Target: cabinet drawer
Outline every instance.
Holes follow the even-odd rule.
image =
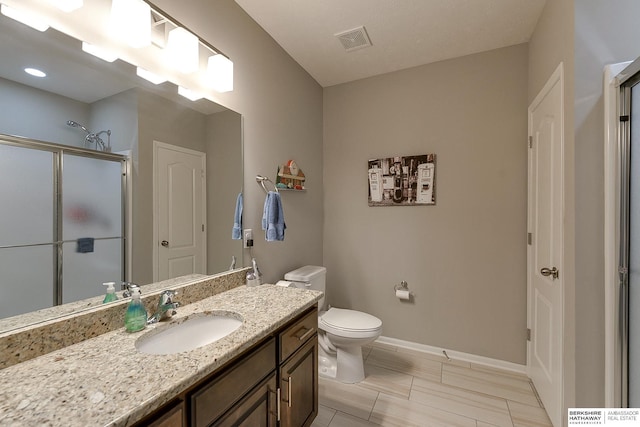
[[[208,383],[196,391],[189,397],[191,420],[191,424],[197,427],[209,425],[224,413],[264,378],[273,371],[276,365],[276,356],[275,339],[272,338],[253,352]]]
[[[279,334],[280,349],[280,361],[284,361],[309,339],[314,336],[317,331],[317,322],[318,318],[317,309],[314,308],[303,317],[292,325]]]

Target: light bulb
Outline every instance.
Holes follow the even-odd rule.
[[[233,62],[221,54],[219,54],[209,57],[206,76],[207,84],[215,90],[221,93],[231,91],[233,90]]]
[[[172,67],[185,74],[189,74],[198,70],[199,64],[199,41],[196,36],[183,28],[179,27],[169,31],[167,46],[166,49],[167,59]]]
[[[113,37],[121,41],[134,48],[140,48],[150,45],[151,41],[151,10],[149,5],[142,0],[112,0],[112,4],[110,20],[110,31]]]

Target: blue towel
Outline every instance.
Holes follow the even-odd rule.
[[[237,240],[242,240],[242,223],[243,201],[243,197],[242,193],[238,193],[234,216],[234,223],[232,231],[232,239]]]
[[[77,238],[77,243],[76,252],[81,253],[90,253],[94,252],[94,238],[79,238],[78,240]]]
[[[266,231],[265,236],[266,241],[283,241],[286,227],[280,195],[279,193],[271,191],[266,196],[262,221],[262,228]]]

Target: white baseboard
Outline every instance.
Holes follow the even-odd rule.
[[[458,360],[494,368],[518,373],[526,375],[526,365],[523,365],[496,359],[466,353],[412,342],[388,337],[380,336],[375,342],[387,345],[404,348],[440,356],[443,356],[443,349],[452,360]]]

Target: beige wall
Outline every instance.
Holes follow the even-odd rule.
[[[234,62],[234,91],[217,97],[217,102],[244,115],[244,158],[245,206],[244,227],[254,229],[255,245],[252,253],[257,259],[266,280],[272,282],[282,278],[285,272],[305,264],[322,264],[322,197],[323,193],[322,170],[322,88],[267,34],[232,0],[219,0],[212,2],[193,0],[180,1],[163,0],[154,2],[160,7],[227,54]],[[303,193],[287,193],[282,196],[287,229],[284,242],[265,242],[260,226],[265,194],[255,181],[256,174],[266,175],[274,180],[278,164],[294,158],[307,177],[308,191]],[[245,265],[250,264],[250,252],[245,250]]]
[[[526,274],[527,132],[527,45],[519,45],[374,77],[325,89],[324,104],[325,213],[324,258],[328,271],[328,301],[333,305],[361,310],[378,316],[383,322],[383,335],[400,339],[524,364],[526,344]],[[367,204],[367,160],[374,157],[436,153],[436,206],[370,208]],[[413,304],[402,303],[394,297],[393,286],[405,279],[416,296]]]
[[[536,97],[560,62],[564,63],[564,137],[565,141],[564,160],[564,195],[565,201],[564,246],[563,250],[564,262],[562,275],[565,288],[564,297],[564,381],[565,407],[572,407],[576,405],[575,394],[576,369],[577,365],[575,339],[576,332],[575,303],[576,284],[575,277],[575,191],[574,132],[573,128],[574,72],[574,59],[573,55],[574,43],[573,35],[574,21],[574,0],[555,0],[547,2],[529,44],[529,74],[528,97],[530,103]]]
[[[207,274],[213,274],[226,270],[230,266],[232,257],[236,256],[238,266],[241,266],[242,248],[242,243],[231,239],[236,200],[238,194],[242,189],[242,118],[238,113],[230,110],[210,115],[207,119],[206,135],[207,145],[207,173],[210,178],[207,183],[207,222],[208,226],[207,235]]]

